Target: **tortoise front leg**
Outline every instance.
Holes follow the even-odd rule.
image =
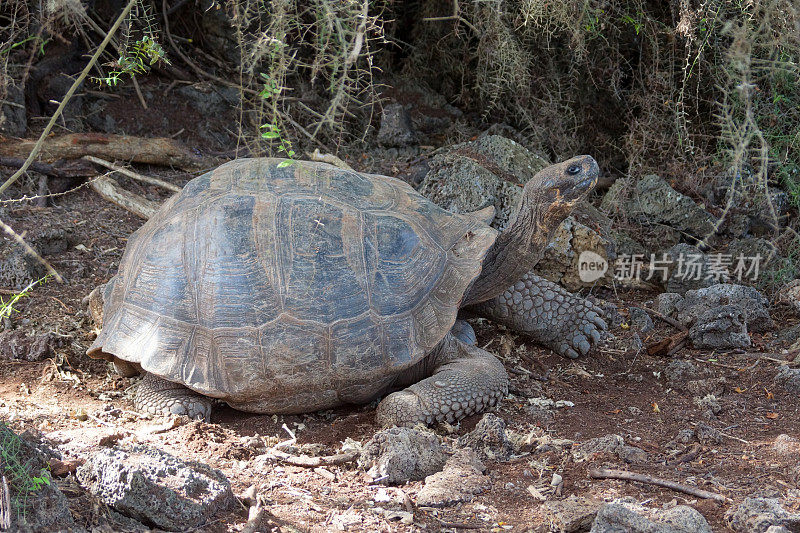
[[[608,328],[602,317],[602,310],[591,302],[567,291],[558,285],[536,275],[529,273],[499,296],[488,301],[472,306],[465,310],[466,314],[482,316],[526,334],[542,345],[565,357],[574,358],[587,353],[592,345],[601,339],[601,333]]]
[[[143,378],[138,384],[134,398],[134,405],[136,410],[154,415],[184,415],[194,419],[199,419],[208,422],[210,418],[212,402],[210,398],[201,395],[180,384],[168,381],[146,372]]]
[[[376,417],[382,426],[411,426],[421,423],[428,425],[442,421],[455,422],[467,416],[481,412],[495,405],[508,393],[508,378],[505,368],[492,354],[474,346],[466,344],[449,333],[433,353],[418,365],[410,369],[399,378],[401,383],[415,383],[403,390],[389,395],[378,405]],[[429,374],[428,378],[417,381],[422,373]]]

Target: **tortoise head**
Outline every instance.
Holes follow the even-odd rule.
[[[540,171],[526,184],[524,194],[526,202],[529,206],[535,206],[541,223],[548,227],[552,224],[557,224],[567,216],[577,202],[586,197],[595,186],[599,176],[599,168],[596,162],[591,156],[582,155],[548,167]]]

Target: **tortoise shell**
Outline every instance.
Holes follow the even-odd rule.
[[[343,170],[327,164],[297,161],[281,168],[279,159],[237,159],[191,181],[130,237],[118,271],[104,290],[104,325],[88,354],[140,364],[144,370],[247,411],[281,413],[308,411],[350,402],[366,402],[390,386],[398,374],[423,359],[451,329],[464,294],[480,271],[482,261],[497,232],[473,217],[453,214],[433,204],[401,180]]]

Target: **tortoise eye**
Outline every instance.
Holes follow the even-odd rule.
[[[580,165],[572,165],[568,167],[567,172],[570,175],[575,175],[581,172],[582,169]]]

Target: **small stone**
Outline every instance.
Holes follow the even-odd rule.
[[[710,426],[703,423],[698,423],[695,428],[695,434],[700,443],[706,445],[721,444],[724,440],[720,431]]]
[[[413,480],[420,480],[442,469],[446,461],[446,456],[436,435],[428,431],[421,431],[416,429],[396,427],[379,431],[365,444],[358,465],[368,470],[367,474],[375,483],[398,484]]]
[[[724,395],[727,385],[727,378],[721,377],[687,381],[686,387],[689,392],[695,396],[702,397],[709,395],[717,396],[718,397]]]
[[[483,473],[485,468],[474,452],[469,449],[461,449],[448,459],[442,471],[427,477],[424,486],[417,496],[417,506],[443,507],[470,501],[478,494],[491,488],[491,479]]]
[[[459,446],[472,448],[477,453],[479,458],[484,461],[489,460],[506,460],[513,454],[513,447],[506,434],[506,424],[501,418],[492,413],[486,413],[476,426],[474,430],[458,439]]]
[[[380,127],[377,136],[378,143],[384,146],[391,147],[405,147],[418,143],[418,136],[413,127],[411,118],[408,107],[397,103],[393,103],[384,107],[381,117]]]
[[[771,526],[784,527],[792,531],[800,530],[800,513],[790,513],[783,508],[779,499],[774,498],[748,497],[740,504],[728,510],[725,516],[729,526],[733,531],[744,533],[767,531]]]
[[[654,330],[654,324],[650,316],[644,309],[630,305],[629,310],[629,314],[632,328],[633,327],[642,334],[650,332]]]
[[[545,502],[543,508],[544,514],[550,523],[552,530],[567,533],[584,530],[590,527],[599,509],[603,505],[602,501],[571,495],[563,500],[552,500]]]
[[[550,485],[554,487],[557,487],[563,483],[563,478],[560,474],[554,473],[551,480]]]
[[[690,361],[679,359],[672,359],[666,366],[663,371],[663,376],[672,387],[681,387],[685,386],[687,381],[698,376],[699,372],[695,364]]]
[[[678,309],[678,304],[683,301],[683,296],[677,293],[665,292],[667,293],[662,293],[656,296],[655,301],[655,310],[666,316],[671,317],[677,313]]]
[[[783,365],[773,380],[773,384],[784,392],[795,396],[800,395],[800,368],[791,368],[787,365]]]
[[[780,434],[775,439],[771,447],[777,454],[792,457],[800,456],[800,443],[797,439],[786,434]]]

